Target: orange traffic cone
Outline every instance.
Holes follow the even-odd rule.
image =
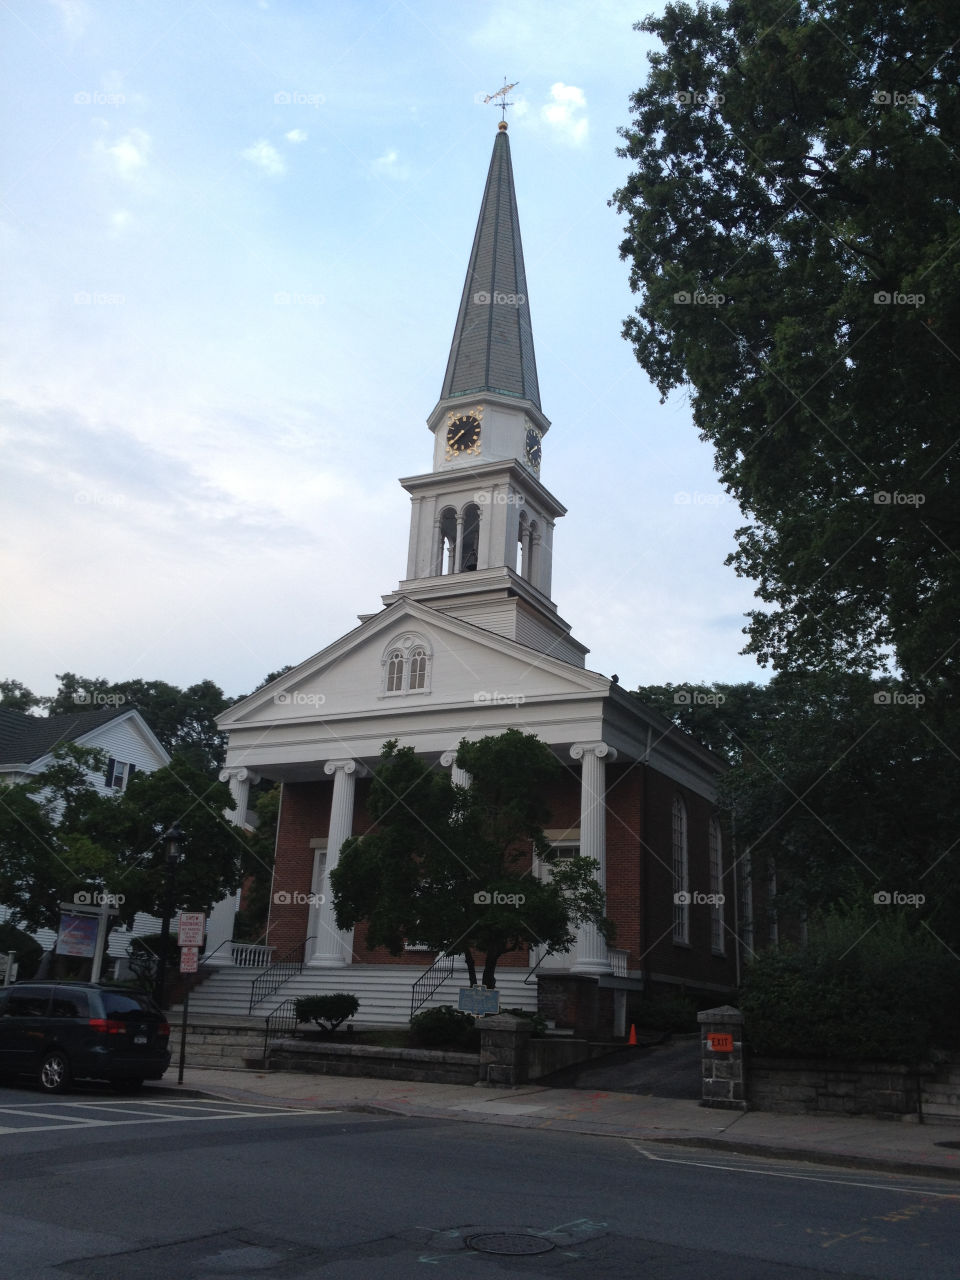
[[[628,1041],[628,1045],[633,1046],[637,1046],[637,1038],[635,1024],[631,1024],[631,1026]]]

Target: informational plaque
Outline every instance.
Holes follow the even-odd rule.
[[[494,1015],[499,1013],[499,990],[478,986],[459,989],[459,999],[458,1006],[459,1010],[476,1016]]]

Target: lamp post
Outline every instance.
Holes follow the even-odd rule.
[[[175,868],[180,859],[185,835],[179,824],[175,822],[163,835],[164,880],[164,902],[160,940],[160,953],[155,991],[155,1001],[160,1008],[164,1008],[167,955],[171,919],[174,909],[173,896]]]

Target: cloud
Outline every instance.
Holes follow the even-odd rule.
[[[578,87],[566,85],[562,82],[557,82],[551,88],[550,93],[551,101],[541,109],[541,119],[556,130],[558,138],[572,145],[579,145],[586,141],[588,130],[588,119],[584,113],[586,109],[586,100],[583,91]]]
[[[73,39],[79,38],[84,32],[92,16],[90,9],[82,0],[51,0],[53,7],[59,11],[62,20],[64,33],[68,38]]]
[[[389,149],[373,162],[371,168],[374,175],[402,181],[409,178],[410,172],[408,167],[399,163],[398,152],[394,149]]]
[[[307,140],[308,135],[304,130],[298,129],[293,129],[284,135],[287,141],[294,144],[298,144]]]
[[[108,159],[118,176],[126,180],[136,179],[145,168],[152,143],[150,136],[144,131],[138,128],[132,128],[110,146],[101,140],[96,145],[97,151]]]
[[[272,144],[265,140],[259,140],[242,152],[243,157],[252,163],[270,176],[278,176],[283,174],[286,170],[285,162]]]

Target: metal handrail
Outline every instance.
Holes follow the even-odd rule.
[[[454,956],[441,951],[431,966],[416,980],[411,990],[411,1006],[410,1013],[411,1019],[418,1008],[427,1001],[451,975],[454,967]],[[439,968],[446,969],[442,974],[433,972]]]
[[[263,1056],[266,1057],[268,1043],[271,1038],[277,1038],[291,1031],[295,1032],[298,1023],[295,1010],[296,1000],[288,997],[274,1010],[266,1017],[265,1026]]]
[[[548,957],[557,953],[549,949],[545,950],[536,963],[529,971],[527,975],[523,980],[523,985],[528,985],[539,967]]]
[[[248,1009],[248,1013],[252,1013],[254,1007],[276,991],[290,978],[301,973],[305,962],[306,948],[308,943],[316,938],[312,935],[293,947],[252,982]],[[293,959],[299,952],[299,959]]]

